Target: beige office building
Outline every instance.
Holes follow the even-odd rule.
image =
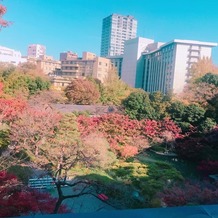
[[[61,62],[53,59],[53,57],[51,56],[42,55],[39,59],[37,59],[36,63],[38,68],[41,69],[44,74],[49,75],[47,74],[52,74],[56,69],[60,69],[61,67]]]
[[[68,52],[60,54],[61,66],[61,71],[58,71],[55,76],[63,77],[68,78],[75,78],[88,77],[88,76],[99,79],[102,83],[104,80],[107,76],[111,68],[111,63],[109,59],[98,57],[93,53],[89,52],[83,52],[83,53],[82,57],[77,57],[79,56],[75,53],[68,51]]]

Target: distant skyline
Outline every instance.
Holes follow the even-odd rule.
[[[89,51],[100,55],[100,51],[102,24],[102,19],[113,13],[117,13],[123,15],[132,15],[138,20],[138,27],[137,36],[153,39],[156,41],[167,42],[176,39],[194,40],[208,42],[218,42],[218,15],[217,11],[218,5],[218,0],[182,0],[167,0],[163,1],[157,0],[150,1],[146,0],[112,0],[108,1],[104,0],[28,0],[4,0],[1,4],[5,5],[8,10],[4,18],[14,23],[11,26],[3,29],[0,33],[0,45],[15,49],[21,51],[22,55],[27,55],[27,48],[29,44],[41,44],[46,46],[46,53],[59,60],[59,53],[70,50],[77,53],[80,57],[83,51]],[[218,46],[213,49],[212,57],[215,64],[218,65]]]

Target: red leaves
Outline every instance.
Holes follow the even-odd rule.
[[[176,140],[175,146],[176,152],[180,157],[194,161],[198,161],[210,159],[211,160],[216,159],[217,148],[218,140],[218,134],[217,127],[211,131],[206,134],[199,136],[194,133],[189,135],[185,138]]]
[[[93,117],[79,116],[77,120],[82,137],[84,137],[93,132],[100,132],[104,134],[110,144],[111,149],[119,156],[126,158],[137,154],[139,150],[143,149],[148,147],[148,139],[152,141],[155,138],[167,138],[167,134],[170,135],[170,140],[174,140],[175,138],[180,136],[180,129],[172,120],[166,119],[162,121],[146,120],[140,121],[131,119],[127,116],[122,115],[113,113],[115,114],[110,114],[104,115],[97,117]]]
[[[0,122],[7,121],[5,122],[9,121],[8,122],[12,121],[19,116],[20,113],[25,109],[26,109],[26,102],[20,99],[6,99],[0,98]]]
[[[148,137],[150,139],[151,139],[157,135],[160,131],[159,126],[157,121],[153,120],[143,120],[141,121],[142,127],[142,128],[144,135]]]
[[[180,206],[190,204],[195,204],[193,205],[200,204],[217,204],[218,202],[218,188],[216,184],[213,185],[207,182],[194,182],[186,181],[182,186],[175,185],[171,188],[166,189],[161,193],[159,195],[167,206]]]
[[[0,4],[0,30],[2,26],[3,27],[7,27],[9,24],[9,22],[3,19],[2,16],[6,13],[7,9],[6,7]]]
[[[198,170],[199,171],[203,173],[203,175],[207,176],[211,174],[217,174],[218,172],[218,161],[201,161],[197,168]]]
[[[165,137],[166,132],[170,132],[172,137],[172,139],[178,138],[180,136],[181,130],[172,120],[168,119],[165,119],[161,121],[149,120],[142,120],[141,122],[144,133],[147,137],[151,139],[155,137],[157,137],[161,138]]]
[[[17,216],[32,214],[41,213],[53,213],[57,199],[53,198],[47,193],[41,192],[34,190],[29,189],[25,186],[20,183],[15,176],[4,171],[0,171],[0,217]],[[65,206],[61,206],[59,212],[64,213],[69,212]]]
[[[0,6],[0,16],[4,15],[5,14],[7,10],[5,6],[1,5]]]
[[[125,158],[131,157],[136,155],[137,153],[138,155],[138,151],[137,147],[133,146],[126,144],[128,145],[126,145],[120,149],[121,156]]]

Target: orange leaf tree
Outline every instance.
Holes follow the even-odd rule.
[[[96,103],[99,99],[100,98],[100,94],[96,86],[91,81],[83,79],[75,79],[67,86],[65,92],[68,99],[70,103],[83,105]]]

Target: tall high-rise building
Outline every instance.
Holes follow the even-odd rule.
[[[36,58],[40,58],[39,57],[46,54],[46,47],[42,45],[38,44],[32,44],[28,46],[27,55],[28,56]]]
[[[124,16],[117,14],[113,14],[103,19],[102,31],[101,46],[101,56],[103,57],[120,55],[123,54],[124,50],[124,44],[125,40],[128,40],[136,37],[137,33],[137,20],[132,16]]]

